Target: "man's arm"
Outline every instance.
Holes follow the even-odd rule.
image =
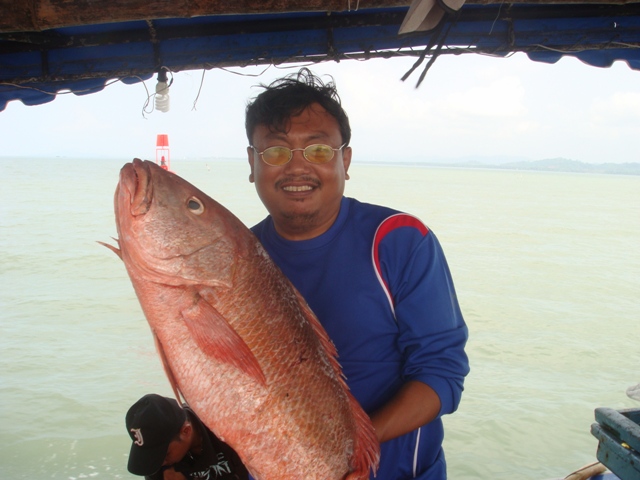
[[[468,359],[464,351],[467,335],[467,330],[459,307],[448,266],[442,250],[434,234],[420,223],[410,223],[406,224],[416,228],[397,228],[388,232],[379,244],[379,252],[382,277],[386,280],[390,295],[394,301],[394,311],[399,330],[398,345],[404,355],[402,378],[406,381],[390,400],[371,416],[380,442],[384,442],[410,432],[431,422],[441,415],[453,412],[457,407],[463,387],[463,380],[469,370]]]
[[[379,410],[372,415],[371,419],[380,443],[393,439],[412,431],[434,420],[439,414],[441,407],[440,399],[434,390],[426,384],[419,381],[409,381],[400,389],[396,395]]]

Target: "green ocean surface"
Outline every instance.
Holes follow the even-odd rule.
[[[640,177],[610,175],[372,165],[352,163],[346,194],[368,202],[387,205],[417,215],[436,233],[446,252],[470,335],[468,350],[472,368],[458,412],[445,418],[445,450],[451,479],[545,479],[561,477],[595,459],[597,441],[589,432],[595,407],[640,408],[640,404],[626,397],[625,388],[640,382]],[[125,470],[130,441],[123,424],[128,407],[146,392],[172,395],[154,348],[152,338],[121,260],[95,241],[114,242],[113,195],[121,166],[130,159],[103,160],[7,158],[0,160],[0,316],[0,479],[52,478],[74,480],[84,478],[135,478]],[[173,161],[172,169],[220,202],[250,226],[267,215],[248,179],[249,171],[245,160]]]

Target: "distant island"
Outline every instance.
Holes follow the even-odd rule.
[[[418,164],[428,166],[467,168],[482,168],[554,172],[588,173],[601,174],[634,175],[640,175],[640,162],[624,163],[604,163],[594,164],[562,158],[558,158],[539,160],[517,159],[510,159],[506,157],[496,158],[465,157],[456,159],[437,159],[426,161],[400,162],[407,165],[414,165]]]
[[[550,159],[534,160],[526,157],[512,156],[468,156],[455,158],[433,157],[429,158],[419,157],[405,157],[401,160],[389,160],[381,158],[358,158],[358,163],[364,163],[372,165],[441,167],[446,168],[466,168],[553,172],[628,175],[640,175],[640,162],[612,163],[588,163],[559,157]],[[197,157],[191,158],[183,157],[178,160],[185,160],[203,162],[212,162],[223,160],[246,162],[245,158],[217,157]],[[0,156],[0,161],[9,161],[33,159],[45,157]],[[55,156],[60,160],[86,161],[88,157]],[[94,159],[113,160],[115,158],[102,157],[93,157]]]

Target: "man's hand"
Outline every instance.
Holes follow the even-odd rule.
[[[176,472],[173,468],[169,468],[165,470],[164,469],[163,476],[164,480],[186,480],[186,478],[182,473]]]
[[[379,442],[381,443],[405,434],[428,423],[438,416],[441,406],[440,399],[434,390],[424,383],[417,381],[408,381],[392,399],[371,417]]]

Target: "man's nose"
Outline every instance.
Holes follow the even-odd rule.
[[[287,170],[292,171],[298,171],[300,170],[305,171],[310,169],[310,164],[304,156],[304,149],[292,149],[292,157],[290,161],[286,164]]]

